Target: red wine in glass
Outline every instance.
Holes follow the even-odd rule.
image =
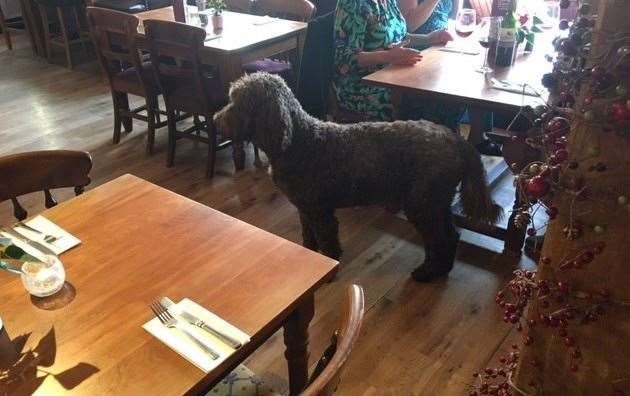
[[[489,48],[489,39],[486,37],[484,37],[479,39],[479,44],[484,48]]]
[[[468,37],[474,32],[471,30],[462,30],[456,29],[456,34],[461,37],[464,38]]]

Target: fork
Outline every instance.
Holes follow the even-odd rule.
[[[179,330],[183,333],[199,347],[208,353],[214,361],[220,357],[220,356],[217,352],[181,325],[175,317],[171,315],[165,307],[161,303],[156,301],[150,304],[150,308],[163,325],[169,328],[174,328]]]
[[[26,223],[20,221],[20,222],[16,223],[15,227],[20,227],[41,235],[44,241],[51,244],[60,239],[61,238],[53,235],[46,234],[43,232],[26,224]]]

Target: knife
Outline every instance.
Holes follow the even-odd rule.
[[[180,317],[185,321],[206,331],[218,338],[234,349],[239,349],[242,345],[242,343],[235,339],[212,327],[205,323],[205,322],[194,315],[186,311],[182,310],[178,310],[172,313]],[[161,297],[160,302],[168,311],[175,305],[174,302],[167,297]]]
[[[2,228],[1,231],[11,236],[12,239],[15,239],[29,245],[43,253],[56,256],[58,255],[55,252],[46,246],[38,242],[25,237],[13,230],[8,228]]]

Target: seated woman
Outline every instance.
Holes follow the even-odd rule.
[[[434,31],[447,29],[449,18],[454,19],[458,10],[461,5],[461,0],[399,0],[399,6],[404,17],[407,23],[407,27],[409,32],[420,34],[427,34]]]
[[[335,55],[333,80],[338,101],[345,109],[362,114],[373,120],[392,120],[392,107],[389,89],[366,85],[360,80],[365,76],[388,64],[403,65],[412,65],[422,60],[420,52],[411,48],[405,48],[404,45],[408,39],[411,46],[431,45],[440,44],[450,40],[450,35],[445,31],[435,31],[426,35],[408,34],[406,23],[398,7],[397,0],[338,0],[335,24]]]

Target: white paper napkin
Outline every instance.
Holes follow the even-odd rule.
[[[157,317],[143,324],[143,328],[190,362],[207,373],[216,367],[234,352],[234,349],[206,331],[188,323],[178,317],[178,321],[190,332],[205,342],[221,356],[214,361],[209,354],[200,348],[179,329],[168,328],[161,323]],[[183,310],[201,319],[208,325],[236,339],[244,345],[250,341],[250,337],[239,329],[189,299],[185,298],[168,310],[174,313]]]
[[[51,243],[46,242],[43,235],[19,226],[14,227],[14,231],[45,246],[58,255],[80,244],[80,240],[41,215],[39,215],[23,223],[42,232],[43,234],[57,237],[58,239]],[[19,243],[15,244],[21,247]],[[15,241],[15,238],[11,238]]]
[[[462,45],[458,43],[449,42],[444,46],[440,48],[439,47],[439,51],[445,52],[462,53],[460,54],[471,55],[477,55],[481,52],[478,50],[473,48],[460,46]]]
[[[529,85],[522,83],[506,80],[497,80],[496,78],[492,78],[491,81],[492,88],[509,92],[531,96],[540,96],[538,92],[534,88]]]

